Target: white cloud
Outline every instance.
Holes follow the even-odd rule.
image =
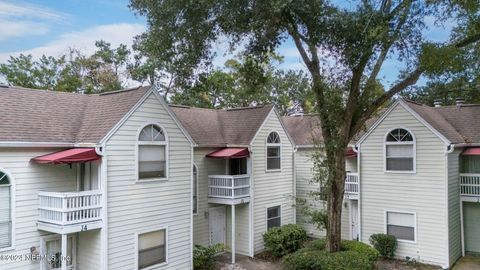
[[[0,25],[2,26],[2,30],[0,34],[0,41],[7,40],[11,38],[24,36],[41,35],[46,34],[49,30],[52,24],[68,21],[68,15],[64,13],[40,6],[23,3],[14,3],[0,0]]]
[[[5,53],[0,53],[0,62],[5,62],[11,55],[15,56],[21,53],[26,54],[31,54],[35,59],[43,55],[59,56],[68,52],[68,48],[74,48],[79,50],[86,54],[92,54],[95,50],[95,41],[100,40],[104,40],[110,43],[115,47],[122,43],[130,46],[133,42],[133,37],[141,33],[145,30],[145,26],[141,24],[134,24],[123,23],[119,24],[113,24],[96,26],[82,31],[72,32],[60,35],[58,38],[42,46],[22,51],[9,52]]]

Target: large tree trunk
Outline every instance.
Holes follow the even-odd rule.
[[[341,245],[341,225],[342,207],[344,194],[345,176],[346,175],[345,168],[345,162],[344,151],[336,150],[332,157],[326,157],[334,162],[327,162],[328,176],[328,188],[330,189],[327,196],[327,212],[328,216],[327,233],[327,250],[330,252],[336,252],[340,251]]]

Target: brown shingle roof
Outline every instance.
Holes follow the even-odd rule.
[[[283,116],[282,120],[285,126],[291,137],[296,145],[310,146],[323,141],[320,125],[320,121],[318,115],[310,114],[311,115],[287,116]]]
[[[178,119],[193,139],[198,146],[214,146],[237,145],[249,145],[253,138],[273,107],[272,105],[266,105],[253,107],[230,109],[208,109],[182,106],[172,105],[171,108],[176,115]]]
[[[143,87],[119,91],[106,94],[85,95],[72,93],[29,89],[17,87],[0,87],[0,99],[1,103],[0,110],[1,119],[0,124],[0,141],[31,142],[87,143],[98,143],[140,99],[151,87]]]
[[[480,104],[470,105],[466,104],[449,106],[433,107],[413,102],[414,101],[404,100],[406,105],[412,109],[435,129],[448,139],[452,143],[480,143]]]

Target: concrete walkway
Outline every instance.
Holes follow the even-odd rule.
[[[464,257],[460,258],[453,267],[452,270],[479,270],[480,268],[480,255],[476,254],[469,254]]]
[[[227,252],[219,255],[216,257],[217,261],[217,265],[216,269],[219,270],[281,270],[280,262],[270,262],[252,258],[245,256],[237,254],[236,257],[236,264],[234,265],[231,264],[231,254]]]

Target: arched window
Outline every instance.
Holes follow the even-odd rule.
[[[198,212],[198,174],[197,167],[194,163],[193,165],[193,193],[192,197],[193,201],[193,214],[197,214]]]
[[[160,126],[153,124],[149,124],[142,129],[138,137],[138,177],[139,181],[146,180],[161,180],[167,178],[168,163],[167,138],[166,134]]]
[[[279,134],[276,132],[272,132],[268,135],[267,140],[266,146],[267,158],[267,171],[272,170],[277,170],[281,169],[281,143]]]
[[[12,185],[11,181],[6,173],[0,171],[0,250],[2,249],[9,248],[13,246],[12,241],[12,232],[13,228],[12,223]]]
[[[401,128],[391,130],[386,136],[385,141],[385,171],[402,172],[415,172],[415,139],[413,134],[409,131],[405,129]]]

